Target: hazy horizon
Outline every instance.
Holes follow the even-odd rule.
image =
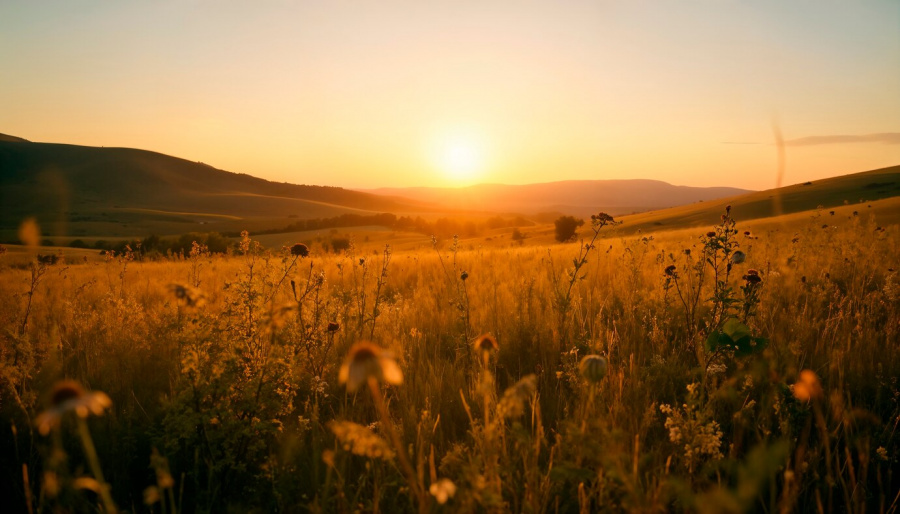
[[[8,2],[0,6],[0,51],[7,74],[0,86],[0,132],[34,141],[151,150],[275,181],[337,186],[358,189],[540,183],[559,180],[652,179],[688,186],[725,186],[759,190],[775,187],[776,163],[773,123],[782,131],[788,155],[784,185],[900,164],[900,4],[891,1],[843,2],[741,2],[702,0],[683,2],[462,3],[439,5],[429,3],[318,5],[290,1],[214,2],[197,1],[144,4],[92,2]]]

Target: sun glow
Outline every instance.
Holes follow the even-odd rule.
[[[437,166],[447,179],[456,183],[472,181],[480,176],[484,170],[484,153],[481,145],[476,141],[470,138],[453,138],[445,141],[438,149],[436,157]]]

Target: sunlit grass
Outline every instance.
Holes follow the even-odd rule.
[[[744,229],[736,208],[737,230],[725,218],[714,228],[654,235],[620,236],[605,227],[594,242],[477,249],[450,239],[412,251],[348,251],[340,254],[286,249],[265,251],[248,235],[230,256],[209,254],[200,244],[181,261],[150,261],[137,252],[86,262],[6,264],[0,255],[0,403],[4,497],[23,510],[112,510],[115,506],[143,511],[430,512],[761,511],[889,511],[897,496],[900,348],[900,235],[896,226],[879,227],[873,219],[851,216],[837,227],[827,210],[786,230]],[[55,383],[71,379],[112,399],[108,415],[94,419],[62,414],[46,438],[36,422]],[[89,428],[99,466],[79,442]],[[366,339],[379,346],[353,346]]]

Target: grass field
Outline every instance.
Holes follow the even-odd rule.
[[[551,244],[552,229],[535,226],[523,245],[511,245],[505,230],[469,240],[420,241],[416,235],[385,249],[392,234],[369,228],[353,236],[359,245],[341,254],[282,249],[284,235],[266,236],[266,251],[246,237],[230,256],[208,255],[201,248],[179,261],[148,261],[136,253],[101,257],[94,251],[74,251],[64,264],[35,262],[36,249],[15,248],[0,257],[0,460],[2,497],[12,512],[121,511],[140,512],[887,512],[898,509],[900,394],[900,236],[894,199],[866,204],[745,222],[740,207],[701,228],[638,235],[601,217],[583,229],[581,243]]]

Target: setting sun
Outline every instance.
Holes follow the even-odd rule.
[[[445,141],[439,148],[436,156],[437,166],[447,179],[454,182],[472,181],[478,178],[484,172],[484,154],[482,146],[472,139],[466,138],[456,138]]]

